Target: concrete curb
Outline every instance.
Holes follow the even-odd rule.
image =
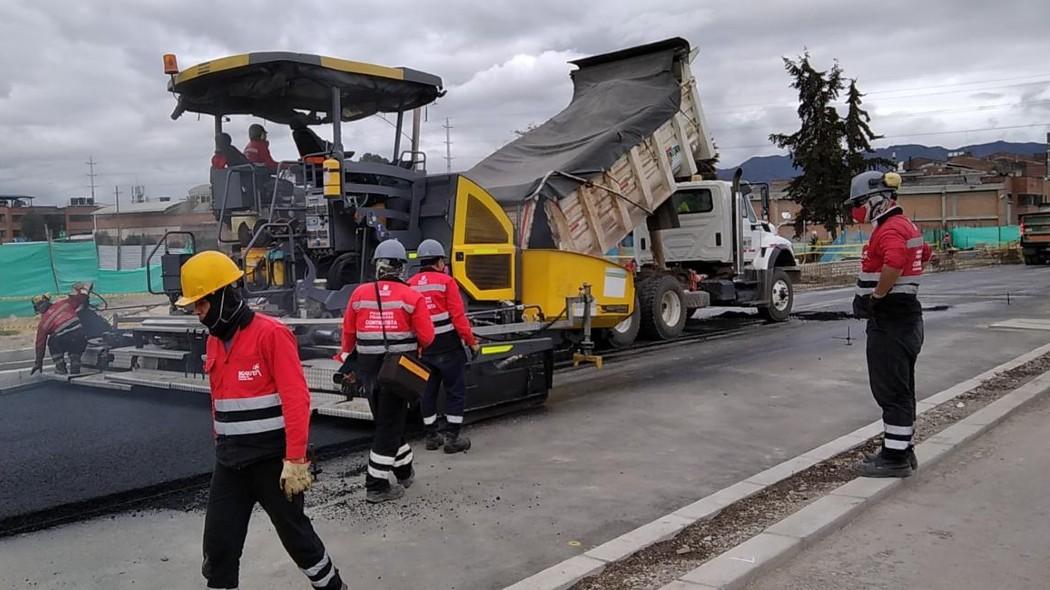
[[[725,507],[755,494],[815,464],[861,445],[871,438],[882,433],[882,423],[878,420],[754,475],[576,556],[563,561],[505,588],[504,590],[563,590],[585,578],[597,574],[607,566],[659,542],[672,538],[688,526],[714,517]],[[705,588],[735,588],[778,560],[788,557],[803,546],[800,538],[765,532],[708,562],[660,590],[701,590]],[[915,449],[923,466],[933,464],[960,443],[948,444],[953,440],[968,441],[1050,387],[1050,372],[1037,378],[928,440]],[[839,519],[825,523],[815,531],[827,533],[836,524],[845,522],[862,508],[900,485],[901,480],[878,480],[856,479],[833,491],[830,495],[861,500],[854,504],[840,499],[799,517],[800,521],[812,522],[822,510]],[[918,402],[917,413],[921,414],[978,386],[982,383],[1050,352],[1049,343]],[[721,570],[707,579],[692,575],[716,561],[739,573],[740,581],[728,582]],[[804,522],[786,524],[781,530],[801,531]],[[970,427],[951,430],[964,422]],[[1043,389],[1033,389],[1037,382]],[[1013,403],[1000,403],[1009,398]]]
[[[768,528],[762,533],[703,564],[660,590],[712,589],[733,590],[741,588],[774,565],[782,562],[845,524],[893,490],[909,485],[911,480],[857,478],[843,485],[816,501]],[[916,447],[916,454],[924,470],[929,468],[1040,396],[1050,392],[1050,372],[1047,372],[982,409],[931,437]]]

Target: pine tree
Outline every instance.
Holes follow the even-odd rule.
[[[788,195],[801,207],[795,230],[800,233],[805,222],[821,224],[835,237],[843,223],[843,202],[848,195],[850,174],[845,161],[844,140],[845,126],[833,104],[838,98],[843,87],[842,72],[837,62],[827,71],[816,70],[810,62],[810,57],[807,51],[795,61],[784,57],[785,69],[793,79],[791,86],[798,90],[800,129],[791,135],[771,134],[769,139],[778,146],[789,150],[794,168],[802,170],[802,174],[794,178],[788,186]]]
[[[845,121],[846,163],[851,177],[864,171],[892,167],[893,162],[886,158],[867,155],[872,153],[871,141],[882,138],[870,129],[870,115],[861,107],[863,94],[857,88],[856,79],[851,79],[847,92],[847,101],[848,109]]]

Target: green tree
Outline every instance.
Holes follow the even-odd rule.
[[[23,237],[29,241],[42,241],[46,239],[46,220],[41,214],[35,211],[30,211],[22,216],[20,229]]]
[[[857,88],[856,79],[851,79],[847,92],[847,113],[844,123],[844,130],[846,146],[846,164],[851,177],[862,172],[876,169],[892,167],[893,163],[890,159],[870,155],[873,151],[870,142],[884,137],[874,133],[870,128],[870,115],[861,107],[863,94]]]
[[[793,134],[770,134],[770,140],[778,146],[789,150],[794,167],[803,172],[790,182],[787,193],[801,206],[795,230],[800,233],[805,223],[820,223],[835,237],[843,225],[842,203],[848,194],[850,175],[845,159],[844,142],[845,126],[833,103],[837,100],[843,87],[842,72],[836,61],[830,70],[820,71],[813,67],[808,51],[796,60],[783,58],[785,69],[793,80],[790,86],[798,91],[800,128]]]
[[[363,162],[379,163],[384,164],[388,164],[389,160],[382,156],[377,154],[371,153],[364,153],[359,159],[358,161]]]
[[[714,144],[714,154],[712,158],[704,160],[697,160],[698,175],[699,173],[703,179],[712,179],[717,178],[717,166],[719,161],[720,155],[716,144]]]

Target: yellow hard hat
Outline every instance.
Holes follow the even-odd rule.
[[[174,304],[180,307],[188,307],[200,299],[240,279],[245,274],[229,257],[219,251],[203,251],[193,256],[184,263],[181,269],[181,285],[182,295]]]

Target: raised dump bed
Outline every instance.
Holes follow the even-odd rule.
[[[602,257],[676,192],[676,178],[687,179],[698,173],[697,162],[714,158],[714,148],[707,131],[697,87],[689,65],[695,53],[684,38],[673,39],[574,61],[578,69],[573,72],[574,93],[570,105],[549,120],[495,152],[464,174],[494,195],[515,223],[518,245],[529,248],[554,248]]]

